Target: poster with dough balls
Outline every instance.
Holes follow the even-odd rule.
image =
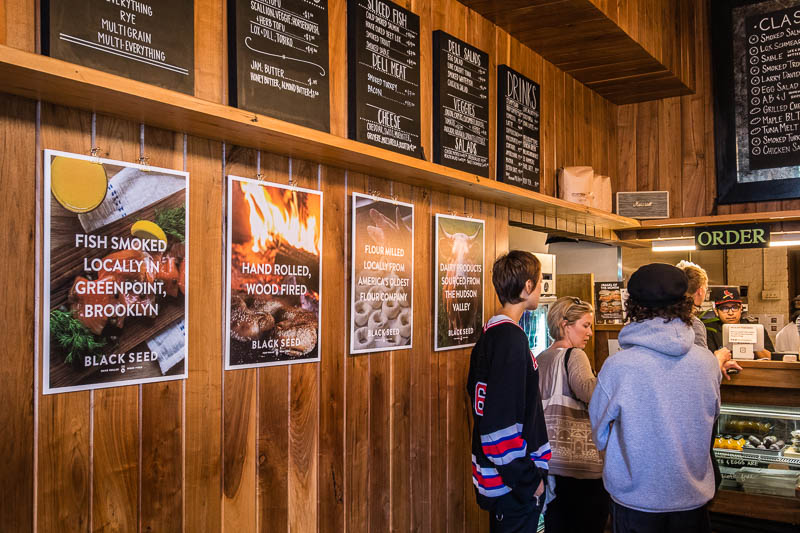
[[[227,201],[227,264],[226,333],[225,370],[319,361],[322,272],[322,192],[255,180],[229,175]]]
[[[188,242],[188,173],[179,171],[51,150],[44,150],[44,240],[43,393],[50,394],[187,378]]]
[[[413,326],[413,260],[414,208],[411,204],[354,193],[352,229],[353,233],[351,307],[350,353],[355,354],[412,348]]]
[[[482,330],[483,320],[483,282],[484,246],[485,224],[483,220],[447,215],[437,214],[435,226],[435,267],[436,271],[435,324],[434,349],[436,351],[468,347],[475,344]]]

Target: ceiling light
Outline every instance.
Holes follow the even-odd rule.
[[[697,249],[695,242],[694,237],[689,237],[685,238],[657,240],[652,241],[652,252],[693,251]]]
[[[800,245],[800,232],[786,232],[784,233],[771,233],[770,238],[769,247],[787,246],[796,246]]]

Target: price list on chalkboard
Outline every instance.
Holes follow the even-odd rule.
[[[348,69],[349,91],[348,98],[349,138],[416,157],[423,157],[420,142],[420,113],[419,16],[391,2],[378,0],[348,0]]]
[[[231,105],[323,131],[330,131],[328,16],[328,0],[229,0],[229,37]]]
[[[749,161],[751,170],[774,168],[800,165],[800,8],[796,7],[745,18],[745,35],[748,45],[745,64],[748,70],[746,116],[749,139]]]
[[[498,180],[536,191],[540,189],[540,89],[539,85],[505,65],[500,65],[498,69],[498,139],[497,174]]]
[[[488,134],[489,111],[488,106],[488,54],[440,30],[433,33],[434,68],[434,162],[483,176],[488,178],[488,155],[489,151]]]
[[[194,0],[172,0],[168,2],[154,2],[131,0],[42,0],[42,52],[55,58],[189,94],[194,93]]]

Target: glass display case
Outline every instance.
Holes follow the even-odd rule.
[[[536,310],[530,311],[524,311],[519,323],[528,338],[530,348],[535,358],[551,345],[553,341],[549,334],[547,324],[547,315],[552,304],[555,300],[549,299],[545,301],[540,300],[539,304]]]
[[[722,489],[743,491],[747,493],[789,497],[800,497],[800,407],[782,407],[730,404],[723,404],[717,423],[714,444],[714,453],[718,461],[722,475]]]

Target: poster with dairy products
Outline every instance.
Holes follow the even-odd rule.
[[[414,209],[412,204],[353,193],[352,228],[353,239],[352,262],[350,354],[385,351],[411,348],[413,335],[413,259]]]
[[[483,272],[484,256],[485,224],[483,220],[447,215],[437,214],[435,228],[435,269],[436,287],[434,320],[435,326],[434,347],[435,351],[460,348],[474,345],[481,333],[483,322]]]
[[[179,171],[50,150],[44,150],[44,249],[43,386],[46,394],[187,378],[188,243],[188,173]]]
[[[228,179],[227,232],[227,273],[225,370],[319,361],[322,272],[322,192],[249,179],[230,175]]]

